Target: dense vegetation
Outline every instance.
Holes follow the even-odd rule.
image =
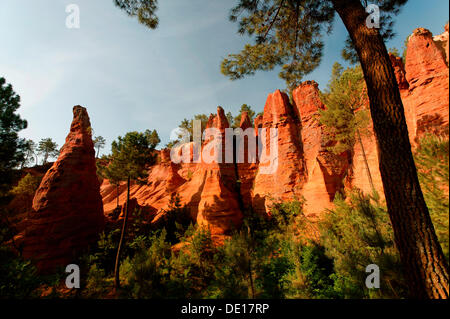
[[[312,223],[303,216],[303,201],[279,202],[274,204],[270,218],[246,210],[243,226],[233,231],[223,245],[217,245],[217,239],[206,230],[197,227],[186,208],[182,207],[178,196],[174,195],[162,218],[155,224],[150,224],[151,216],[141,209],[130,213],[128,231],[118,225],[105,231],[95,247],[82,258],[82,288],[73,293],[64,289],[64,272],[51,276],[37,276],[35,266],[20,257],[20,247],[16,247],[13,238],[16,232],[8,217],[15,214],[3,207],[0,228],[0,296],[4,298],[51,297],[113,298],[117,297],[130,298],[405,298],[409,295],[399,254],[395,245],[393,232],[385,204],[376,193],[365,194],[355,189],[343,194],[337,194],[333,209],[324,214],[324,219],[317,223]],[[447,260],[449,256],[448,217],[449,137],[426,134],[418,142],[415,157],[419,177],[435,229]],[[342,138],[330,151],[338,153],[353,149],[356,128],[362,131],[368,123],[355,117],[355,108],[344,108],[343,105],[358,105],[347,102],[348,98],[358,97],[361,90],[361,70],[357,67],[344,70],[336,64],[329,88],[322,94],[329,110],[321,113],[321,120],[332,137],[339,133]],[[130,178],[139,180],[146,176],[146,166],[154,162],[153,150],[159,142],[158,132],[149,130],[144,133],[132,132],[114,142],[111,155],[98,160],[99,173],[116,185]],[[38,176],[27,174],[4,194],[29,205],[40,180]],[[377,264],[382,271],[380,289],[368,289],[365,284],[366,268],[370,264]],[[34,162],[35,144],[25,140],[25,148],[16,151],[23,152],[22,163],[18,160],[16,167]],[[100,137],[97,141],[97,152],[105,143]],[[243,105],[241,109],[255,116],[250,107]],[[346,87],[345,83],[355,83],[357,90]],[[230,117],[236,125],[241,117]],[[349,119],[344,123],[339,120],[343,117]],[[118,254],[118,245],[123,246]]]
[[[366,195],[354,189],[351,193],[338,195],[335,200],[335,208],[329,211],[321,222],[311,224],[303,215],[303,202],[297,201],[274,203],[270,219],[249,211],[245,213],[243,228],[233,231],[223,245],[216,245],[214,237],[206,230],[198,228],[192,221],[187,209],[181,206],[178,196],[173,196],[163,218],[155,225],[149,224],[150,217],[144,211],[138,210],[132,213],[121,256],[122,264],[120,270],[121,289],[114,291],[114,266],[121,232],[119,228],[109,229],[103,233],[95,248],[82,258],[82,288],[75,293],[67,293],[62,288],[63,278],[37,276],[32,263],[23,260],[11,251],[5,243],[12,238],[14,231],[11,225],[2,224],[0,253],[2,258],[0,296],[5,297],[36,297],[40,296],[57,297],[109,298],[113,297],[134,298],[404,298],[408,296],[408,289],[403,276],[404,272],[393,239],[393,233],[385,205],[376,194]],[[426,135],[420,142],[415,155],[422,184],[439,240],[448,260],[448,138]],[[376,263],[382,271],[381,289],[367,289],[365,285],[365,266]],[[27,174],[12,191],[17,196],[29,197],[36,187],[37,179]]]

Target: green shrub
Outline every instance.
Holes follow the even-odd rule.
[[[304,278],[305,288],[309,298],[337,298],[339,297],[338,293],[334,291],[334,282],[333,278],[334,270],[333,260],[326,256],[324,247],[316,243],[310,243],[310,244],[303,246],[301,250],[300,261],[300,267],[301,273]]]
[[[148,249],[143,245],[133,258],[129,258],[124,261],[122,269],[122,273],[127,279],[126,288],[129,292],[131,297],[136,298],[165,298],[169,297],[168,288],[167,284],[170,280],[170,268],[171,246],[166,240],[166,233],[164,230],[159,234],[154,234],[150,239],[151,245]]]
[[[426,203],[429,209],[431,218],[439,241],[448,262],[449,260],[449,166],[449,139],[432,135],[425,135],[419,142],[419,146],[416,150],[415,155],[415,161],[417,166],[419,179]]]
[[[20,299],[36,297],[35,291],[41,282],[39,278],[36,275],[36,268],[32,265],[30,261],[25,261],[15,255],[11,250],[6,247],[0,247],[0,298],[9,298]]]
[[[381,205],[377,196],[368,196],[356,190],[352,192],[347,200],[338,195],[334,202],[335,208],[329,211],[321,225],[321,241],[329,258],[333,259],[335,274],[332,275],[335,281],[335,292],[346,298],[398,298],[406,295],[402,268],[398,252],[394,246],[393,233],[385,207]],[[365,269],[369,264],[375,264],[379,266],[381,274],[380,289],[366,289],[365,280],[367,276]]]

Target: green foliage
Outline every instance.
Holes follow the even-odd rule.
[[[40,282],[38,277],[36,275],[36,270],[30,261],[25,261],[18,257],[6,247],[2,246],[0,249],[0,299],[9,298],[19,299],[35,297],[34,291],[38,286]]]
[[[179,128],[183,130],[186,130],[190,135],[190,141],[193,141],[194,135],[194,130],[193,132],[194,124],[194,120],[196,121],[200,121],[201,127],[201,133],[202,135],[206,127],[209,117],[205,114],[196,114],[191,120],[185,119],[180,123]],[[181,134],[180,136],[177,138],[181,138]]]
[[[411,36],[409,36],[405,39],[404,44],[402,48],[402,60],[404,64],[406,63],[407,47],[408,47],[409,37]]]
[[[146,134],[148,134],[147,139],[148,137],[150,147],[153,149],[154,149],[159,145],[161,141],[159,136],[156,130],[151,130],[153,131],[146,131],[145,135]]]
[[[292,91],[301,81],[303,77],[313,71],[320,64],[323,53],[323,35],[332,31],[335,10],[333,1],[298,0],[300,1],[277,0],[257,1],[241,0],[231,11],[230,20],[234,22],[239,21],[239,34],[254,38],[254,44],[246,44],[241,52],[237,54],[231,54],[221,62],[221,70],[223,74],[233,80],[239,79],[253,74],[258,70],[269,71],[280,65],[281,69],[279,76],[286,81],[288,90]],[[401,6],[405,4],[408,0],[379,0],[373,2],[380,7],[381,17],[381,25],[380,32],[384,40],[394,37],[392,17],[398,13]],[[348,37],[343,57],[355,63],[358,59],[351,40]]]
[[[162,229],[164,228],[166,232],[166,239],[172,244],[176,244],[179,240],[184,234],[188,228],[193,222],[188,208],[181,206],[180,202],[181,202],[180,198],[178,194],[172,194],[170,199],[168,208],[162,211],[163,216],[160,219],[158,223],[158,228]]]
[[[300,255],[300,269],[301,273],[304,278],[305,290],[308,297],[323,299],[324,298],[340,298],[339,294],[334,289],[334,279],[333,281],[334,267],[333,260],[326,256],[324,247],[316,243],[311,243],[302,247]]]
[[[234,127],[234,118],[231,112],[227,112],[226,117],[228,122],[230,126],[230,127]]]
[[[24,139],[19,138],[18,133],[19,132],[27,127],[27,122],[21,118],[16,112],[20,106],[20,96],[15,93],[11,84],[6,84],[6,80],[2,77],[0,77],[0,204],[5,201],[8,192],[11,186],[13,178],[13,169],[23,162],[24,158],[24,152],[26,144]]]
[[[248,75],[252,75],[258,70],[268,71],[273,69],[277,66],[281,66],[280,78],[285,80],[288,88],[292,89],[299,84],[303,76],[311,72],[319,65],[323,51],[323,44],[321,40],[321,32],[326,29],[331,30],[331,25],[334,15],[334,11],[331,3],[305,0],[295,2],[281,0],[265,1],[261,2],[241,0],[231,11],[230,20],[234,22],[239,19],[239,33],[255,38],[255,44],[246,44],[243,50],[238,54],[231,54],[223,60],[221,67],[222,73],[234,81]]]
[[[40,155],[43,155],[43,160],[42,164],[44,165],[46,164],[49,157],[54,157],[58,156],[59,152],[58,145],[50,138],[44,138],[46,139],[41,139],[41,140],[38,145],[38,149],[37,150]]]
[[[89,269],[87,275],[87,279],[85,285],[83,285],[83,296],[87,298],[95,298],[101,296],[105,296],[112,287],[112,280],[107,277],[105,271],[98,266],[95,262]]]
[[[406,4],[408,0],[376,0],[371,2],[379,7],[380,15],[380,27],[379,32],[383,39],[385,43],[389,40],[395,37],[395,33],[393,29],[394,23],[394,16],[398,15],[402,7]],[[342,57],[351,63],[355,64],[359,62],[359,59],[350,36],[348,36],[345,42],[345,46],[342,52]],[[367,1],[362,1],[362,3],[366,8],[369,2]]]
[[[242,228],[234,232],[232,236],[223,246],[218,248],[217,258],[221,267],[216,267],[215,278],[211,286],[212,296],[220,298],[283,298],[287,297],[291,288],[291,278],[298,262],[298,256],[295,252],[299,244],[295,239],[294,230],[298,227],[297,219],[302,216],[301,209],[302,203],[298,201],[282,203],[276,203],[271,209],[272,213],[269,219],[250,210],[246,212]]]
[[[401,264],[393,240],[393,234],[385,207],[380,202],[376,195],[367,196],[355,190],[347,199],[337,196],[334,209],[328,213],[320,224],[320,242],[308,240],[300,235],[307,231],[308,223],[302,212],[303,202],[298,200],[287,202],[273,201],[270,218],[250,211],[245,212],[242,228],[233,231],[229,238],[220,246],[208,230],[191,225],[181,230],[175,242],[168,237],[167,226],[158,225],[159,230],[151,232],[130,232],[129,244],[124,252],[124,260],[121,270],[123,281],[122,297],[127,298],[324,298],[402,298],[406,296],[406,291]],[[114,257],[107,252],[115,252],[116,240],[103,236],[98,247],[102,247],[90,260],[89,277],[83,295],[91,297],[105,296],[112,288],[112,268],[106,269]],[[380,289],[368,290],[365,285],[366,266],[373,263],[378,265],[382,272]],[[174,195],[170,210],[175,212],[183,209]]]
[[[159,21],[158,17],[154,14],[157,10],[158,6],[157,0],[114,0],[115,5],[126,12],[129,16],[133,17],[137,17],[139,22],[147,27],[151,29],[156,29],[158,25]]]
[[[448,262],[449,258],[449,162],[449,141],[448,137],[440,137],[432,135],[426,135],[419,140],[419,146],[415,152],[415,160],[418,172],[418,176],[427,206],[429,208],[430,214],[437,236]]]
[[[322,100],[326,106],[326,110],[319,110],[320,118],[320,123],[324,125],[324,129],[325,133],[324,137],[328,144],[328,149],[336,154],[340,154],[346,151],[352,150],[358,134],[367,135],[370,118],[368,110],[364,108],[366,98],[364,77],[360,67],[347,68],[344,72],[341,65],[336,62],[333,66],[332,75],[327,89],[322,95]]]
[[[256,280],[256,284],[262,291],[260,297],[263,298],[278,299],[285,298],[287,288],[286,287],[288,283],[288,279],[286,276],[293,270],[293,266],[289,259],[285,256],[276,255],[264,261],[263,264],[258,265],[260,270],[258,276]]]
[[[36,144],[34,141],[30,140],[25,140],[24,147],[24,158],[22,164],[21,162],[21,167],[23,167],[33,162],[35,158],[36,162],[36,166],[37,164],[37,158],[38,160],[36,153]]]
[[[108,179],[111,184],[114,185],[118,186],[123,180],[123,172],[119,170],[116,166],[109,166],[111,161],[112,161],[112,157],[110,156],[102,156],[102,160],[100,161],[96,161],[97,173],[101,178],[103,178]]]
[[[29,173],[19,181],[18,185],[13,188],[11,192],[14,196],[14,200],[23,202],[27,205],[27,210],[31,209],[32,202],[34,195],[36,191],[39,186],[41,179],[41,177],[32,175]]]
[[[238,299],[252,297],[252,290],[251,286],[254,275],[254,271],[252,265],[252,261],[254,250],[249,243],[248,233],[243,232],[237,232],[230,239],[225,241],[224,245],[219,247],[215,257],[216,264],[221,266],[215,268],[213,281],[208,290],[211,298],[219,298]]]
[[[391,48],[390,49],[389,47],[388,52],[392,54],[396,57],[400,57],[400,55],[399,50],[395,47]]]
[[[110,162],[107,166],[100,169],[100,174],[107,178],[111,178],[115,183],[129,179],[134,180],[141,181],[148,176],[147,171],[147,167],[153,164],[156,158],[153,152],[154,149],[159,142],[159,138],[155,138],[155,131],[146,130],[144,133],[136,132],[129,132],[123,137],[119,136],[117,141],[113,141],[111,148],[112,153],[110,158]]]
[[[127,279],[128,283],[126,288],[129,292],[130,296],[134,298],[155,298],[168,297],[170,290],[170,268],[171,246],[166,240],[165,231],[163,230],[160,235],[156,234],[150,238],[151,245],[148,249],[143,246],[141,250],[135,255],[133,259],[129,259],[125,260],[122,269],[129,269]]]
[[[31,196],[33,196],[39,185],[42,178],[38,176],[34,176],[29,173],[23,177],[19,182],[17,186],[16,186],[12,189],[12,193],[16,196],[28,198]]]
[[[272,204],[271,209],[271,218],[270,222],[273,228],[280,231],[284,231],[291,226],[303,216],[303,201],[296,200],[281,202],[276,202]]]
[[[335,209],[329,211],[321,225],[321,242],[325,247],[327,256],[333,259],[335,272],[334,278],[335,284],[334,290],[346,298],[396,298],[405,296],[405,283],[403,279],[403,273],[398,253],[394,244],[392,228],[385,208],[380,202],[376,194],[372,196],[368,196],[358,191],[353,191],[347,200],[338,195],[335,200]],[[382,271],[381,288],[370,290],[365,287],[365,279],[367,275],[364,269],[371,264],[377,264]]]
[[[101,233],[97,246],[93,254],[89,256],[89,263],[95,264],[98,268],[102,270],[106,273],[111,273],[114,269],[114,262],[116,255],[118,243],[120,235],[120,229],[115,229],[110,232],[106,233]]]

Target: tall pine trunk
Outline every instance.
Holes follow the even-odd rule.
[[[114,282],[114,286],[116,290],[121,287],[120,286],[120,278],[119,274],[120,270],[120,255],[123,244],[126,231],[128,215],[129,211],[130,186],[130,177],[128,177],[127,182],[127,198],[126,205],[125,214],[122,227],[121,235],[117,251],[114,274],[115,277]]]
[[[370,29],[366,27],[366,19],[368,15],[359,0],[331,0],[345,25],[356,49],[363,69],[370,102],[370,107],[375,133],[379,147],[379,165],[389,214],[394,232],[395,242],[400,254],[411,296],[417,298],[449,298],[448,267],[434,229],[419,183],[416,169],[411,150],[402,101],[394,72],[384,42],[377,29]]]

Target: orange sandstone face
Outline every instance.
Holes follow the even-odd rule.
[[[326,108],[320,99],[318,83],[307,80],[292,93],[293,104],[284,93],[277,91],[269,95],[266,102],[263,116],[256,117],[254,122],[255,136],[259,136],[257,128],[277,128],[278,168],[273,174],[261,174],[262,163],[214,163],[196,162],[189,156],[190,163],[165,162],[150,168],[148,185],[133,185],[132,193],[137,199],[139,204],[160,211],[167,206],[171,193],[180,194],[181,204],[188,207],[194,220],[205,227],[210,227],[217,237],[227,233],[232,225],[240,222],[242,215],[241,199],[244,207],[252,206],[255,210],[265,213],[269,212],[272,198],[286,200],[305,198],[304,212],[311,217],[320,217],[325,208],[330,208],[336,192],[348,187],[357,187],[366,192],[371,191],[363,157],[363,151],[358,142],[352,152],[334,155],[329,152],[324,144],[322,128],[317,117],[319,110]],[[436,46],[431,34],[422,29],[410,36],[405,66],[399,58],[391,57],[404,106],[407,123],[413,145],[416,135],[429,126],[447,127],[448,123],[449,96],[448,79],[448,67],[442,51]],[[382,195],[383,190],[379,169],[376,139],[372,132],[371,136],[363,137],[362,143],[376,189]],[[222,135],[229,124],[220,108],[215,115],[211,115],[207,127],[217,128]],[[105,180],[102,191],[106,211],[115,206],[116,192]],[[120,188],[119,200],[122,205],[126,197],[124,188]],[[246,129],[249,124],[244,113],[241,122],[241,128]],[[185,149],[191,155],[195,145],[190,144]],[[199,143],[204,146],[210,141],[203,141]]]

